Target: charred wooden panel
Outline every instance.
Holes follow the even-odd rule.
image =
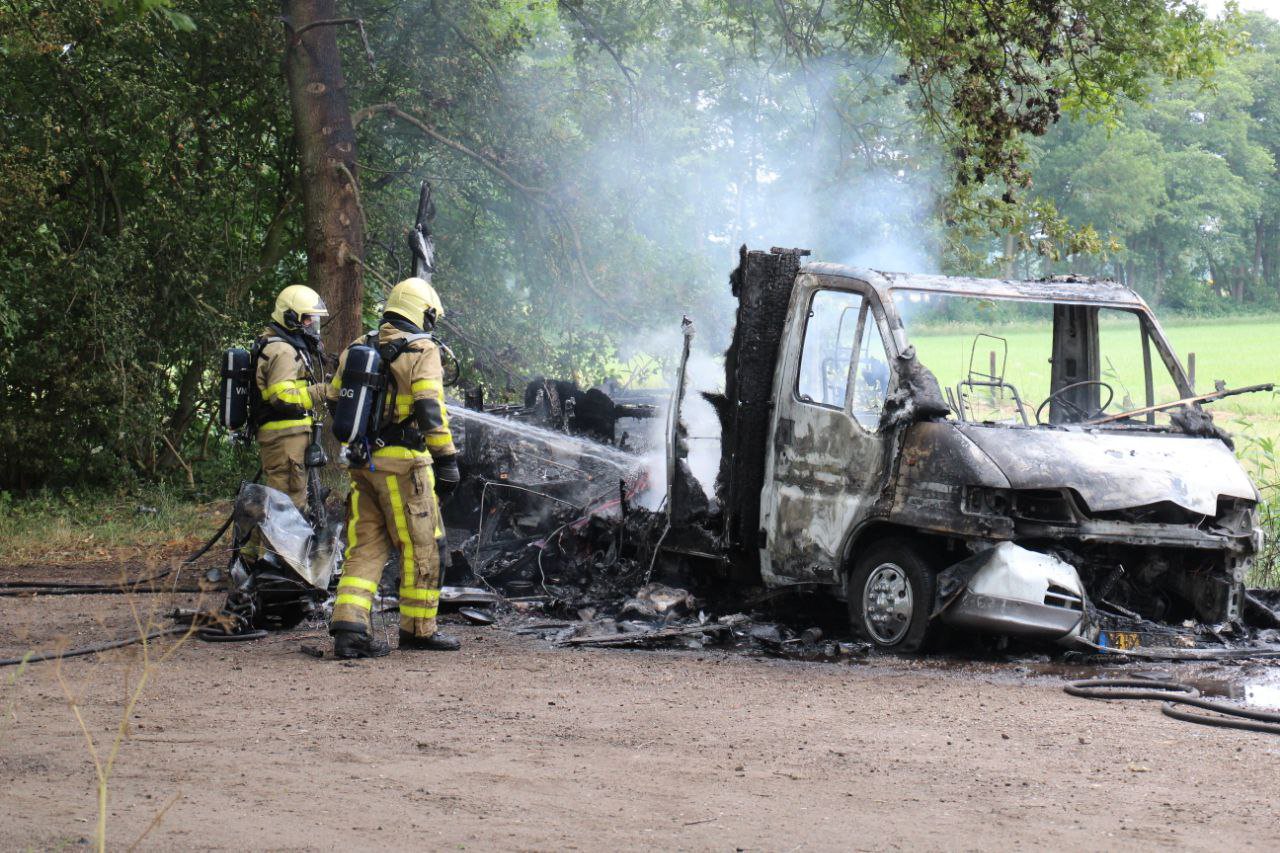
[[[735,549],[755,550],[759,525],[760,498],[766,462],[767,440],[774,397],[773,380],[790,296],[804,250],[748,251],[744,245],[740,250],[740,264],[729,277],[733,293],[738,299],[734,334],[726,356],[725,402],[717,408],[721,415],[723,431],[721,466],[717,480],[717,495],[724,510],[724,532],[727,543]]]

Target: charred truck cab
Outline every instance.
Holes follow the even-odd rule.
[[[715,536],[738,565],[757,569],[765,585],[824,584],[846,600],[854,629],[879,647],[918,650],[941,625],[1070,643],[1099,641],[1098,610],[1158,620],[1232,621],[1241,618],[1244,576],[1261,541],[1255,518],[1259,494],[1234,457],[1229,438],[1211,423],[1156,319],[1136,292],[1113,282],[1063,277],[1036,282],[886,273],[802,260],[802,250],[745,251],[731,281],[739,306],[733,342],[726,356],[726,395],[718,401],[723,435]]]

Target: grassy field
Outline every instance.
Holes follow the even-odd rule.
[[[131,497],[106,493],[47,492],[18,500],[0,491],[0,560],[9,565],[80,564],[87,562],[115,562],[153,558],[160,561],[175,555],[186,555],[211,534],[230,511],[227,500],[205,505],[191,502],[179,491],[154,485]]]
[[[1224,379],[1229,387],[1275,382],[1280,383],[1280,317],[1239,322],[1171,323],[1165,332],[1184,363],[1189,351],[1197,354],[1197,390],[1212,391],[1213,380]],[[1251,423],[1258,435],[1280,438],[1280,394],[1273,392],[1244,395],[1212,404],[1212,410],[1228,416],[1232,422],[1226,428],[1241,432]]]

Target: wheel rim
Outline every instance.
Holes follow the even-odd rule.
[[[865,626],[874,640],[885,645],[894,645],[903,639],[910,627],[913,614],[913,596],[910,583],[904,570],[894,563],[885,563],[876,567],[870,574],[864,587],[862,599]]]

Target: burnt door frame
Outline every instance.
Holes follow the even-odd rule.
[[[776,403],[770,424],[764,486],[761,497],[761,574],[768,585],[808,582],[839,583],[847,533],[867,517],[874,505],[882,483],[887,435],[877,427],[865,427],[853,413],[858,360],[865,335],[876,333],[887,360],[893,361],[886,314],[873,287],[860,280],[806,275],[794,290],[774,381]],[[824,290],[860,296],[857,326],[845,375],[845,396],[839,409],[803,397],[799,391],[801,363],[814,300]],[[896,375],[890,374],[888,394],[896,383]]]

